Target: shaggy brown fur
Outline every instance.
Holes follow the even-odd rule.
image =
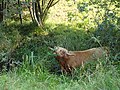
[[[81,65],[85,62],[91,60],[97,60],[97,59],[107,55],[108,53],[108,49],[105,47],[94,48],[82,51],[68,51],[67,49],[60,47],[55,47],[55,53],[57,54],[56,58],[59,63],[61,67],[62,71],[67,72],[71,72],[72,69],[77,67]]]

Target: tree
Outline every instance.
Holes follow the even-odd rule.
[[[0,21],[4,20],[3,19],[3,17],[4,15],[6,18],[6,16],[10,18],[17,17],[19,16],[19,19],[22,25],[22,13],[24,10],[24,8],[28,8],[28,9],[30,13],[31,18],[34,23],[37,23],[38,26],[43,27],[44,23],[45,20],[47,15],[50,8],[51,7],[53,6],[61,0],[1,0],[2,3],[0,3]],[[6,9],[5,7],[5,14],[3,15],[3,8],[4,10],[3,5],[5,5]],[[4,4],[3,3],[4,1]]]
[[[52,7],[53,6],[61,0],[38,0],[34,1],[32,0],[32,8],[31,6],[32,9],[29,8],[31,7],[28,7],[31,13],[32,14],[34,15],[31,15],[33,19],[38,25],[39,26],[43,27],[44,22],[46,18],[48,12],[51,6]]]
[[[3,1],[0,1],[0,22],[4,21],[3,20],[3,10],[4,6]]]

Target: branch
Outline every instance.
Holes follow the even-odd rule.
[[[43,14],[44,14],[48,11],[54,0],[50,0],[48,3],[46,8],[45,9]]]
[[[53,6],[61,0],[59,0],[57,1],[50,6],[52,7]]]
[[[43,11],[45,3],[45,0],[42,0],[42,11]]]
[[[22,17],[21,10],[19,10],[19,16],[21,25],[22,23]],[[20,0],[18,0],[18,6],[21,7],[21,3]]]
[[[46,8],[47,9],[49,9],[51,6],[54,0],[50,0]]]
[[[43,15],[43,12],[41,8],[39,0],[36,0],[36,1],[38,5],[38,9],[41,15],[42,13]]]

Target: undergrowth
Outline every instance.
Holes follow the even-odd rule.
[[[94,47],[106,46],[107,44],[109,48],[109,44],[102,43],[100,38],[96,37],[95,37],[94,33],[84,31],[84,30],[73,27],[63,26],[65,25],[59,25],[54,28],[50,28],[46,27],[47,32],[46,30],[43,34],[42,32],[39,28],[35,28],[35,30],[27,34],[26,37],[20,34],[20,31],[19,33],[20,28],[22,28],[25,26],[20,26],[18,31],[16,28],[18,26],[16,26],[11,29],[15,29],[17,30],[15,32],[11,30],[12,31],[10,31],[12,35],[16,35],[14,37],[9,34],[8,36],[11,38],[7,38],[7,40],[13,44],[13,46],[16,45],[16,39],[13,38],[19,38],[18,39],[18,41],[22,39],[21,43],[23,44],[18,44],[18,45],[12,53],[11,51],[10,58],[15,61],[20,61],[21,63],[22,64],[17,67],[13,67],[12,71],[7,72],[3,71],[0,76],[0,82],[1,80],[0,87],[3,90],[9,89],[7,90],[27,90],[25,89],[34,90],[75,90],[73,89],[80,90],[100,90],[98,89],[105,90],[119,90],[120,88],[120,69],[119,65],[120,65],[118,58],[116,58],[110,51],[111,55],[109,59],[101,59],[95,62],[87,63],[85,64],[84,68],[80,67],[75,70],[72,74],[72,77],[71,75],[67,75],[63,73],[58,73],[58,70],[60,70],[59,64],[58,63],[55,59],[52,51],[49,50],[48,47],[61,46],[66,48],[69,50],[83,50]],[[5,29],[0,31],[4,33],[3,34],[0,39],[6,39],[5,36],[7,36],[4,34],[9,32],[2,31]],[[4,53],[8,53],[9,52],[9,48],[13,47],[9,45],[8,49],[6,46],[6,51],[4,51]],[[20,37],[16,36],[17,34],[16,33],[18,33]],[[114,60],[118,60],[116,64]],[[9,42],[3,41],[7,44]],[[3,59],[4,55],[0,57]],[[8,58],[9,60],[9,56],[5,56]],[[120,53],[115,52],[117,53],[115,55]]]

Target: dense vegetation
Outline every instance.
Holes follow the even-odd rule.
[[[120,7],[119,9],[120,4],[119,0],[95,0],[97,1],[91,0],[65,0],[55,0],[59,1],[56,5],[52,6],[49,11],[44,21],[44,25],[42,28],[38,27],[36,23],[31,21],[31,18],[29,14],[22,16],[23,20],[21,25],[16,14],[9,17],[5,17],[5,21],[0,23],[0,64],[0,72],[1,70],[0,79],[0,86],[1,90],[27,90],[25,89],[34,90],[92,90],[120,90]],[[83,50],[88,49],[94,47],[106,46],[110,48],[110,56],[105,59],[101,59],[95,62],[89,62],[85,64],[84,68],[82,67],[77,68],[73,73],[72,76],[64,74],[65,73],[59,74],[58,71],[60,68],[57,61],[54,59],[54,55],[52,53],[47,47],[53,47],[55,46],[61,46],[66,48],[70,50]],[[28,11],[24,8],[24,13]],[[54,67],[57,66],[57,68]]]

